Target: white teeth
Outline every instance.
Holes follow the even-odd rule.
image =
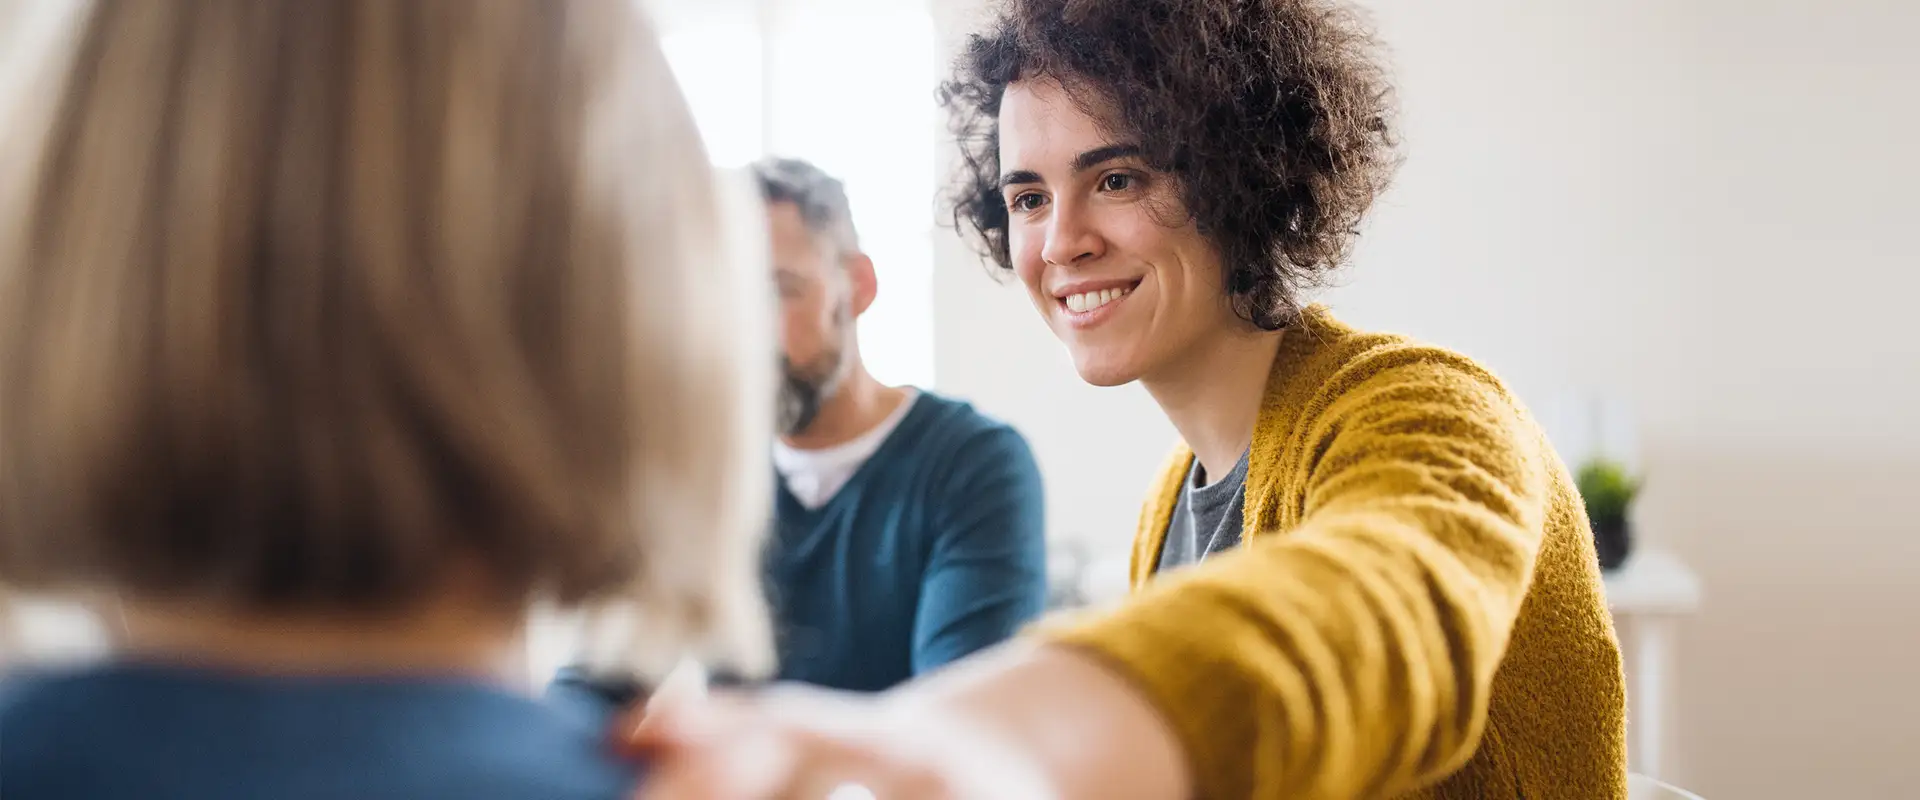
[[[1068,309],[1074,313],[1081,313],[1096,309],[1123,297],[1130,293],[1131,289],[1121,288],[1112,288],[1090,292],[1080,293],[1067,296],[1065,302]]]

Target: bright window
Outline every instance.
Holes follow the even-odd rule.
[[[743,10],[729,13],[711,13],[680,21],[662,20],[673,26],[662,31],[662,47],[686,97],[713,161],[721,167],[739,167],[761,156],[764,150],[764,65],[759,23],[754,15]]]
[[[686,93],[712,157],[720,166],[737,166],[768,153],[807,159],[846,182],[863,247],[874,259],[880,282],[879,297],[860,323],[861,348],[869,369],[883,382],[931,387],[934,381],[931,278],[936,115],[933,100],[936,72],[933,24],[927,9],[908,0],[786,0],[754,10],[734,10],[663,21],[665,50]]]

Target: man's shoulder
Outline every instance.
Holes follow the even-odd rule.
[[[914,428],[919,441],[901,454],[908,458],[966,459],[975,457],[997,459],[1011,455],[1030,458],[1029,446],[1024,436],[1008,422],[980,411],[971,402],[920,389],[913,416],[918,418]]]
[[[922,427],[926,430],[963,438],[985,434],[1004,433],[1019,437],[1019,433],[1010,423],[978,410],[971,402],[920,388],[916,404],[923,407],[915,410],[927,412]]]

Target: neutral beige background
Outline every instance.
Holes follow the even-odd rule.
[[[1638,516],[1644,537],[1674,548],[1698,570],[1707,588],[1704,612],[1683,625],[1669,761],[1678,783],[1721,798],[1906,797],[1920,790],[1920,528],[1909,499],[1920,496],[1920,337],[1908,330],[1920,274],[1920,5],[1889,0],[1784,3],[1720,0],[1582,2],[1375,0],[1369,4],[1397,64],[1408,160],[1342,286],[1324,298],[1353,323],[1417,334],[1479,356],[1514,384],[1570,452],[1602,445],[1631,458],[1651,476]],[[1141,490],[1174,435],[1140,390],[1084,387],[1018,290],[988,281],[969,250],[950,237],[942,242],[935,276],[937,373],[942,387],[1021,425],[1036,447],[1049,484],[1053,533],[1120,547],[1130,533]],[[977,10],[975,0],[934,0],[950,48]],[[1597,440],[1583,423],[1596,397],[1607,414]]]

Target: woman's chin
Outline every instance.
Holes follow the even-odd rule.
[[[1116,387],[1132,382],[1140,376],[1128,359],[1107,357],[1100,353],[1074,353],[1076,370],[1085,383],[1101,387]]]

